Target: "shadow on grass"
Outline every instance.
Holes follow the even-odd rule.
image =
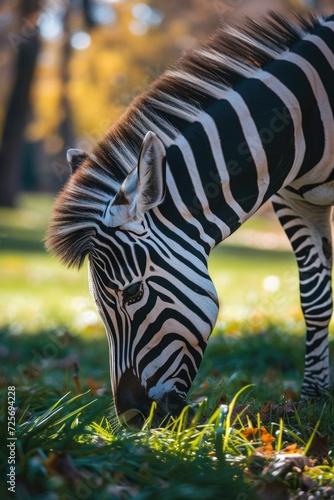
[[[253,396],[263,402],[269,399],[279,399],[287,388],[298,393],[302,378],[303,371],[304,341],[303,336],[294,334],[286,325],[269,325],[264,330],[255,333],[241,325],[239,333],[228,334],[223,331],[215,331],[211,338],[198,374],[194,382],[190,395],[200,392],[206,397],[219,386],[227,399],[246,384],[254,383]],[[28,335],[11,333],[10,328],[4,328],[0,333],[1,356],[0,379],[19,385],[28,385],[32,382],[43,385],[55,385],[62,391],[77,390],[72,377],[79,366],[79,380],[82,390],[101,390],[110,392],[109,359],[107,340],[104,335],[77,336],[70,333],[65,329],[52,330]]]
[[[107,340],[104,335],[92,335],[92,339],[70,334],[67,330],[62,328],[31,334],[12,334],[10,328],[3,328],[0,332],[1,357],[0,378],[10,384],[20,386],[40,385],[53,386],[64,392],[71,391],[77,391],[79,384],[82,391],[90,390],[95,391],[100,390],[110,392],[109,359]],[[74,379],[75,374],[79,374],[75,383]]]
[[[41,253],[46,253],[43,240],[45,236],[44,231],[21,228],[8,228],[0,225],[0,252]]]
[[[188,429],[180,423],[175,430],[147,429],[137,432],[127,428],[115,433],[109,424],[111,396],[109,386],[107,341],[102,337],[80,337],[72,335],[64,329],[44,331],[34,335],[14,335],[8,327],[0,331],[1,359],[0,375],[3,416],[10,385],[16,387],[17,422],[15,446],[17,450],[16,475],[17,498],[89,498],[102,500],[111,498],[170,499],[203,499],[258,498],[255,494],[248,476],[243,473],[248,459],[240,450],[240,437],[236,439],[232,454],[222,455],[222,428],[216,423],[214,429],[211,420],[199,429]],[[244,387],[246,383],[260,381],[259,392],[263,401],[268,398],[268,389],[280,394],[280,378],[277,374],[277,368],[295,378],[302,354],[302,339],[284,330],[283,326],[275,325],[257,334],[246,330],[238,336],[228,336],[218,332],[213,336],[201,368],[201,373],[194,385],[194,392],[200,393],[203,381],[225,378],[222,395],[229,404],[235,393],[234,386]],[[81,369],[79,379],[82,391],[73,377],[79,365]],[[0,428],[0,438],[4,443],[7,428],[4,424]],[[330,428],[333,420],[329,412],[328,422],[324,424],[324,429]],[[7,498],[4,488],[3,482],[0,486],[0,498]],[[310,411],[302,419],[310,425]],[[320,419],[317,414],[312,417],[312,425]],[[207,397],[209,390],[207,385],[202,395]],[[76,395],[89,389],[90,393]],[[267,370],[265,376],[261,375],[261,370]]]
[[[51,216],[51,211],[54,197],[49,195],[37,194],[23,194],[20,196],[18,206],[12,209],[8,208],[0,208],[0,252],[23,252],[36,253],[45,252],[43,242],[48,222]]]

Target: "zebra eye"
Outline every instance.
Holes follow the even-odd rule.
[[[123,305],[130,304],[128,305],[133,304],[137,302],[142,298],[143,294],[143,286],[141,282],[138,282],[131,285],[124,289],[123,294]]]

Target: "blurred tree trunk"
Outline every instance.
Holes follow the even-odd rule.
[[[95,26],[95,22],[92,13],[92,8],[93,8],[91,0],[82,0],[83,9],[84,21],[87,28],[90,29],[94,27]]]
[[[60,107],[62,111],[63,118],[60,123],[59,128],[59,133],[63,140],[66,148],[70,148],[74,147],[73,123],[71,106],[68,94],[68,84],[70,80],[70,63],[72,54],[71,37],[72,33],[70,19],[71,21],[71,12],[72,6],[69,2],[63,16],[63,43],[60,73],[60,78],[62,83],[61,88]],[[92,5],[90,0],[82,0],[82,4],[84,23],[89,29],[94,27],[94,21],[92,15]]]
[[[68,85],[70,78],[70,71],[69,67],[72,53],[71,40],[71,32],[70,23],[71,7],[69,3],[63,16],[63,43],[61,63],[60,71],[61,87],[60,107],[62,111],[63,118],[59,125],[59,131],[60,135],[63,139],[65,148],[74,147],[73,122],[70,102],[68,96]]]
[[[62,139],[65,149],[72,148],[75,146],[75,138],[73,130],[73,118],[70,100],[68,94],[68,84],[70,80],[70,63],[72,55],[71,37],[72,33],[71,26],[71,11],[73,7],[69,2],[63,15],[63,41],[61,61],[60,72],[61,87],[60,108],[62,111],[62,118],[59,124],[58,132]],[[63,183],[68,178],[69,170],[66,158],[66,152],[63,148],[62,152],[54,157],[54,163],[57,167],[57,178]],[[92,4],[90,0],[82,0],[82,11],[85,28],[92,29],[95,25],[92,13]],[[62,167],[64,165],[64,171]]]
[[[14,206],[16,197],[20,187],[21,161],[21,148],[24,131],[27,120],[29,108],[29,97],[38,55],[40,45],[39,41],[38,32],[35,22],[35,18],[41,7],[41,2],[38,0],[21,0],[18,7],[17,12],[19,32],[15,33],[10,33],[13,50],[17,51],[16,66],[16,73],[14,79],[12,91],[9,98],[8,107],[4,119],[0,153],[0,206]]]

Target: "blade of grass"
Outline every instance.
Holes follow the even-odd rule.
[[[223,448],[223,452],[226,452],[227,446],[228,448],[229,437],[231,426],[231,417],[237,400],[241,393],[248,389],[249,388],[254,386],[254,384],[248,384],[237,392],[235,396],[233,398],[229,406],[229,409],[226,417],[225,424],[225,438]]]
[[[319,426],[321,421],[319,420],[318,420],[310,437],[304,449],[304,453],[302,453],[306,456],[310,448],[314,438],[317,432],[317,430]]]
[[[217,458],[221,465],[224,461],[224,454],[225,450],[224,449],[223,440],[224,430],[223,425],[225,421],[227,414],[228,416],[229,409],[227,405],[221,405],[220,410],[220,417],[218,425],[215,432],[215,446],[216,450]],[[226,428],[225,431],[226,433]]]
[[[278,453],[282,448],[283,436],[283,420],[284,419],[280,418],[279,426],[279,430],[277,432],[277,442],[275,448],[275,449]]]
[[[143,432],[145,430],[150,430],[152,426],[153,421],[155,412],[157,407],[157,403],[156,402],[152,402],[149,415],[148,416],[148,417],[144,423],[142,428]]]

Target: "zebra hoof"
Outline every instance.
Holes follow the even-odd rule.
[[[330,393],[328,389],[327,390],[319,387],[319,386],[314,385],[312,386],[307,386],[306,388],[302,388],[301,395],[301,400],[304,401],[320,401],[324,399],[328,399],[330,397]]]

